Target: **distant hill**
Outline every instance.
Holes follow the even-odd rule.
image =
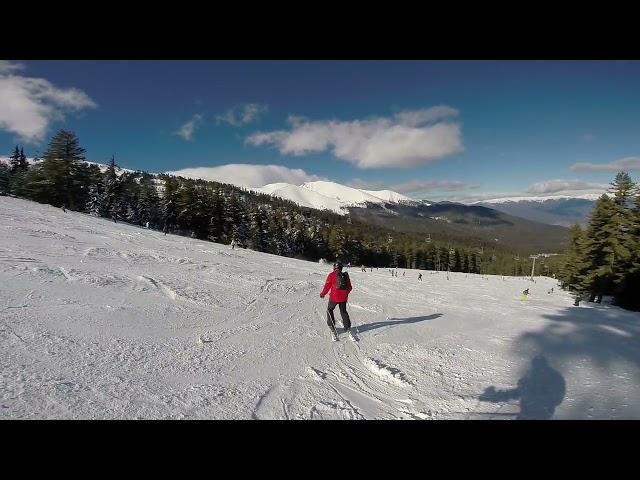
[[[544,197],[529,197],[500,199],[478,202],[471,205],[482,205],[515,216],[538,222],[554,225],[569,226],[577,223],[583,225],[587,225],[595,200],[600,196],[595,194],[574,197],[554,196]]]
[[[447,202],[412,204],[392,204],[388,203],[383,205],[371,204],[364,207],[349,207],[351,218],[374,225],[384,226],[398,231],[417,232],[440,239],[463,240],[479,240],[487,244],[498,243],[516,250],[543,252],[560,252],[566,247],[568,230],[566,227],[541,223],[514,216],[480,205],[468,205]]]

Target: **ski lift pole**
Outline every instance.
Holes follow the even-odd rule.
[[[530,280],[533,281],[533,277],[535,272],[535,262],[537,257],[538,259],[538,255],[531,255],[529,258],[533,259],[532,269],[531,273]]]

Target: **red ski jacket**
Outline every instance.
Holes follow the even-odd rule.
[[[331,290],[330,296],[330,300],[339,303],[346,302],[348,299],[349,292],[353,289],[348,274],[347,275],[347,288],[344,290],[339,290],[337,287],[337,276],[335,271],[331,271],[328,275],[324,285],[324,287],[320,295],[324,297],[329,290]]]

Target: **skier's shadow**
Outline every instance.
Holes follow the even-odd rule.
[[[556,370],[550,366],[547,359],[540,354],[532,359],[531,366],[519,381],[517,387],[509,390],[497,390],[492,386],[488,387],[478,399],[482,401],[497,403],[503,403],[512,400],[520,400],[520,411],[516,418],[520,420],[534,420],[549,419],[553,417],[556,407],[562,403],[566,392],[566,383],[562,375]]]
[[[406,318],[392,318],[387,321],[375,322],[370,324],[358,325],[357,330],[358,333],[363,333],[374,329],[398,325],[416,323],[424,321],[433,320],[444,315],[440,313],[430,315],[426,316],[412,317]]]

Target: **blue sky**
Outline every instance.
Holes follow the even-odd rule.
[[[23,145],[28,156],[44,151],[51,134],[61,127],[76,131],[90,161],[106,163],[113,153],[121,167],[157,172],[175,171],[251,186],[278,181],[297,183],[320,178],[369,189],[389,188],[416,198],[466,200],[515,195],[597,192],[609,183],[620,167],[640,181],[640,62],[600,61],[29,61],[0,61],[0,155],[7,155],[17,142]]]

